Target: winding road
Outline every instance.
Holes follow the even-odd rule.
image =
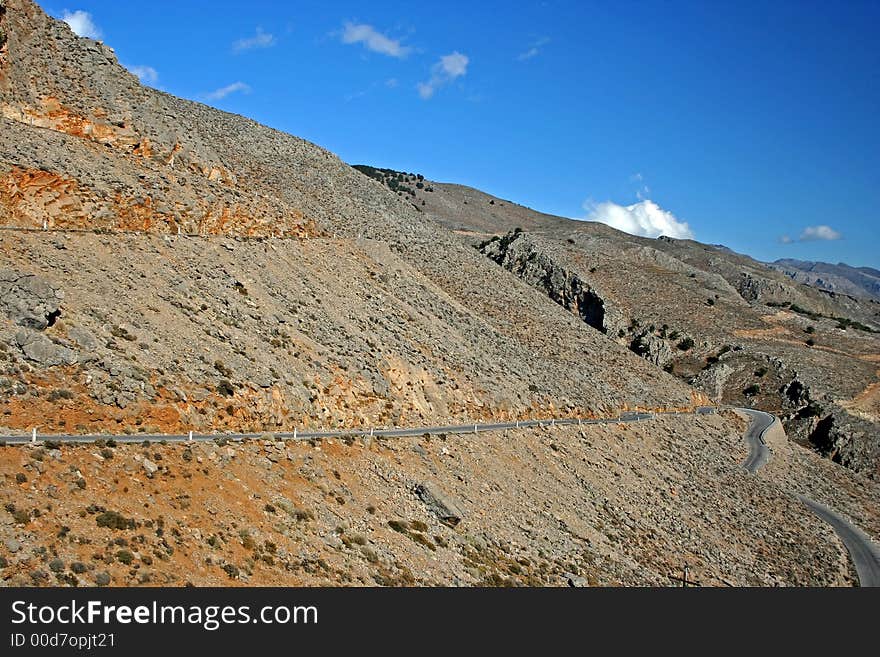
[[[750,446],[750,453],[743,465],[751,474],[755,474],[770,458],[770,451],[764,440],[764,434],[775,423],[776,419],[772,414],[752,409],[739,408],[739,410],[751,417],[752,421],[743,437]]]
[[[528,420],[501,423],[444,425],[409,428],[383,428],[327,431],[285,432],[281,433],[177,434],[88,435],[46,434],[0,436],[0,443],[14,445],[51,441],[84,444],[111,439],[119,443],[183,443],[193,441],[205,442],[218,440],[239,441],[259,439],[269,435],[278,440],[307,440],[350,436],[401,437],[443,434],[477,434],[481,432],[548,426],[562,426],[629,423],[653,419],[655,415],[710,414],[717,410],[713,407],[699,407],[692,413],[677,411],[650,413],[635,411],[625,412],[614,418],[598,419],[562,419]],[[795,496],[820,518],[832,527],[846,547],[853,560],[861,587],[880,587],[880,552],[869,536],[850,523],[833,510],[806,497]],[[736,408],[750,417],[752,421],[744,435],[751,451],[742,466],[753,475],[770,460],[771,453],[764,440],[764,433],[778,421],[776,417],[768,413],[752,409]]]
[[[861,587],[880,587],[880,550],[868,535],[832,509],[800,494],[795,494],[796,498],[806,506],[817,516],[832,527],[848,551],[853,562]],[[742,466],[754,475],[770,458],[770,451],[764,441],[764,433],[778,421],[773,415],[752,409],[739,408],[737,409],[751,417],[752,421],[744,436],[749,445],[750,453]]]

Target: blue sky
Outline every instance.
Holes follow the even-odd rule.
[[[433,180],[464,183],[546,212],[577,218],[597,218],[634,232],[693,235],[702,242],[721,243],[764,260],[793,257],[880,267],[880,51],[878,2],[712,2],[360,3],[228,2],[41,0],[49,14],[66,17],[82,32],[99,32],[123,62],[155,87],[249,117],[320,144],[348,161],[418,172]]]

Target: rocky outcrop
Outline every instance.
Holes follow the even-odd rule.
[[[593,288],[585,282],[575,273],[568,271],[556,263],[532,242],[526,233],[514,231],[500,238],[494,238],[482,244],[479,251],[530,285],[542,291],[555,302],[579,317],[588,325],[604,333],[608,331],[605,319],[606,313],[605,302]]]
[[[76,353],[69,348],[55,344],[52,340],[43,334],[25,329],[18,332],[15,339],[18,346],[28,360],[43,367],[52,367],[60,365],[74,365],[78,359]]]
[[[789,303],[798,298],[789,287],[783,283],[748,272],[740,272],[738,278],[735,283],[735,287],[738,292],[746,301],[766,303]]]
[[[427,507],[429,511],[438,517],[440,521],[450,527],[454,527],[460,523],[464,515],[457,503],[453,502],[449,496],[442,491],[436,483],[430,482],[425,482],[415,486],[415,493]]]
[[[630,350],[655,365],[662,367],[671,361],[674,355],[672,346],[668,340],[656,335],[651,331],[646,329],[637,333],[633,338],[630,344]]]
[[[875,424],[852,414],[837,404],[824,401],[811,401],[809,405],[803,407],[786,422],[787,431],[792,431],[794,437],[809,445],[819,453],[839,464],[873,478],[880,478],[880,447]]]
[[[17,325],[31,329],[42,330],[53,324],[61,314],[60,303],[64,296],[62,291],[44,278],[34,275],[25,274],[10,270],[0,270],[0,312]]]

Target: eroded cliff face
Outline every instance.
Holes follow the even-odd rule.
[[[523,232],[513,232],[499,238],[495,237],[483,243],[479,248],[479,251],[533,287],[542,291],[555,302],[578,317],[589,326],[603,333],[608,333],[609,327],[606,323],[606,309],[604,300],[575,273],[566,270],[537,248]]]

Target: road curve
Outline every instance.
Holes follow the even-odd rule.
[[[832,527],[846,547],[853,561],[861,587],[880,587],[880,550],[867,534],[847,521],[833,510],[817,502],[798,494],[797,498],[808,507],[820,518]]]
[[[800,494],[794,495],[817,516],[832,527],[848,551],[855,567],[860,587],[880,587],[880,550],[868,535],[832,509]],[[770,452],[763,440],[764,434],[777,420],[773,415],[752,409],[737,408],[752,418],[752,422],[744,435],[750,447],[750,453],[743,465],[752,475],[769,460]]]
[[[351,436],[396,437],[418,436],[426,434],[476,434],[480,432],[546,426],[562,426],[600,424],[615,424],[650,420],[657,414],[677,415],[691,413],[679,412],[660,413],[626,412],[615,418],[599,419],[563,419],[529,420],[500,423],[433,426],[411,428],[270,433],[210,434],[175,434],[93,435],[41,434],[36,437],[41,442],[50,441],[85,444],[112,439],[120,443],[183,443],[191,441],[205,442],[218,440],[241,441],[257,439],[269,434],[277,440],[305,440]],[[819,517],[831,525],[843,542],[853,559],[861,586],[880,586],[880,552],[867,535],[844,519],[834,511],[812,500],[798,495],[799,499]],[[770,451],[762,439],[765,433],[777,420],[773,415],[752,409],[736,408],[751,417],[752,421],[744,436],[750,447],[750,453],[743,465],[750,473],[755,474],[770,458]],[[33,442],[33,435],[0,436],[0,442],[11,445],[21,445]],[[700,407],[695,410],[696,415],[714,413],[714,407]]]
[[[754,474],[770,459],[770,451],[764,440],[764,434],[776,421],[775,417],[768,413],[752,409],[741,408],[737,409],[752,417],[752,421],[744,436],[750,448],[750,453],[743,465],[749,473]]]

